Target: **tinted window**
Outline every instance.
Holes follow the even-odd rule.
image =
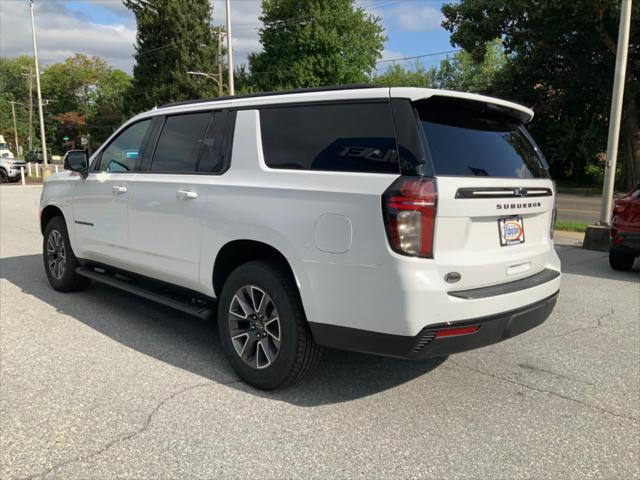
[[[271,108],[266,108],[260,111],[263,148],[267,165],[272,168],[314,170],[386,173],[399,173],[394,131],[389,103],[380,104],[317,105]]]
[[[536,178],[548,176],[541,160],[522,127],[506,118],[471,110],[461,109],[432,108],[426,106],[417,108],[431,155],[436,175],[505,177],[512,178]]]
[[[230,116],[228,112],[223,111],[221,112],[216,112],[204,136],[204,140],[202,143],[202,150],[200,150],[200,158],[198,162],[198,172],[221,173],[225,166],[225,155],[227,155],[227,130],[230,126],[228,124]]]
[[[120,172],[125,172],[135,170],[139,158],[142,154],[145,138],[151,124],[151,118],[134,124],[129,127],[116,137],[102,153],[101,157],[99,170],[103,171]]]
[[[167,117],[156,146],[151,166],[151,171],[166,171],[195,172],[199,154],[209,122],[212,116],[211,112],[172,116]]]

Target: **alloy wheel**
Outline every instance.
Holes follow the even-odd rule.
[[[66,270],[66,253],[62,234],[57,230],[52,230],[47,241],[47,262],[50,272],[55,279],[59,280],[63,277]]]
[[[281,340],[280,320],[277,308],[272,298],[262,289],[253,285],[246,285],[237,290],[233,297],[229,307],[228,316],[229,331],[235,352],[249,367],[256,369],[264,369],[273,364],[280,352]]]

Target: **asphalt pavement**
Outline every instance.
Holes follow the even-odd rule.
[[[53,291],[45,279],[40,253],[41,239],[36,216],[40,187],[1,187],[0,198],[0,478],[141,478],[474,478],[511,479],[528,478],[640,478],[640,272],[612,272],[605,254],[559,245],[564,273],[560,297],[553,315],[542,326],[501,344],[435,361],[410,362],[328,350],[315,376],[287,390],[269,393],[258,391],[240,382],[222,357],[214,323],[204,322],[104,286],[94,285],[83,293],[63,294]]]
[[[600,215],[601,199],[601,195],[587,196],[583,195],[563,194],[561,193],[557,195],[558,209],[558,221],[568,221],[592,224],[596,223],[599,219]]]

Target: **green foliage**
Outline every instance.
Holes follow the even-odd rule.
[[[421,62],[417,61],[407,69],[397,64],[391,65],[383,74],[373,77],[372,82],[388,86],[427,87],[462,91],[483,92],[488,91],[506,63],[506,58],[500,40],[495,40],[487,44],[484,56],[478,61],[470,54],[464,51],[457,52],[452,56],[441,61],[438,67],[433,66],[427,69]]]
[[[555,225],[555,230],[565,231],[569,231],[583,233],[587,231],[588,224],[582,222],[564,221],[557,221]]]
[[[484,93],[488,91],[505,66],[506,58],[503,47],[499,38],[487,43],[483,54],[476,57],[465,51],[456,52],[453,57],[443,60],[438,67],[436,78],[436,85],[440,88]]]
[[[54,151],[62,146],[64,136],[68,136],[79,146],[79,136],[90,134],[91,144],[95,146],[104,141],[123,120],[123,99],[130,85],[130,78],[126,73],[112,68],[102,59],[81,54],[76,54],[63,62],[51,65],[42,74],[42,85],[43,97],[48,101],[45,108],[48,142]]]
[[[48,147],[56,154],[64,151],[62,138],[66,135],[77,142],[80,136],[90,134],[93,146],[103,141],[123,120],[123,98],[130,84],[130,78],[126,73],[108,66],[102,59],[77,54],[63,62],[51,65],[42,71],[41,80]],[[16,120],[20,144],[26,152],[28,141],[28,77],[22,75],[33,64],[31,58],[23,56],[15,59],[0,58],[0,84],[2,88],[0,96],[0,133],[13,144],[14,137],[10,101],[16,101]],[[40,145],[39,136],[36,85],[33,80],[33,100],[34,104],[33,125],[33,143],[35,148]]]
[[[506,54],[506,63],[499,76],[495,77],[487,92],[533,106],[537,113],[531,128],[551,164],[552,174],[557,177],[584,177],[588,166],[594,164],[599,153],[606,149],[607,130],[621,2],[614,0],[567,0],[560,2],[532,2],[520,0],[464,0],[443,6],[444,26],[452,32],[451,42],[462,47],[479,60],[488,42],[498,37],[502,40]],[[640,135],[638,131],[640,56],[640,2],[634,2],[629,52],[624,114],[629,121],[624,121],[621,144],[628,179],[622,182],[637,182],[639,178],[631,179],[631,172],[640,178]]]
[[[26,146],[26,140],[28,136],[28,111],[25,107],[28,103],[28,78],[22,75],[28,72],[29,67],[33,65],[32,58],[27,56],[21,56],[14,59],[10,59],[5,57],[0,57],[0,132],[11,145],[13,153],[18,155],[14,143],[14,134],[11,101],[21,102],[15,105],[15,110],[17,121],[18,134],[22,146]]]
[[[134,76],[132,86],[127,96],[127,108],[129,112],[136,113],[169,102],[213,96],[217,94],[217,86],[210,81],[187,73],[188,71],[213,72],[217,43],[210,32],[211,18],[211,6],[209,0],[124,0],[124,4],[135,14],[137,23],[136,63],[133,72]]]
[[[262,28],[259,35],[264,51],[250,55],[249,62],[256,89],[264,91],[366,82],[380,57],[386,38],[379,18],[368,14],[363,8],[355,6],[355,0],[263,0]]]
[[[437,82],[436,80],[437,72],[434,67],[427,69],[421,62],[417,62],[405,70],[400,64],[390,65],[385,72],[372,78],[373,82],[384,86],[393,87],[403,86],[406,87],[419,87],[426,88],[435,86]]]

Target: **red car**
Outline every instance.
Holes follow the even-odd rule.
[[[640,255],[640,183],[634,191],[616,201],[613,212],[612,226],[610,232],[611,239],[610,243],[609,260],[612,268],[618,270],[631,270],[636,257]]]

